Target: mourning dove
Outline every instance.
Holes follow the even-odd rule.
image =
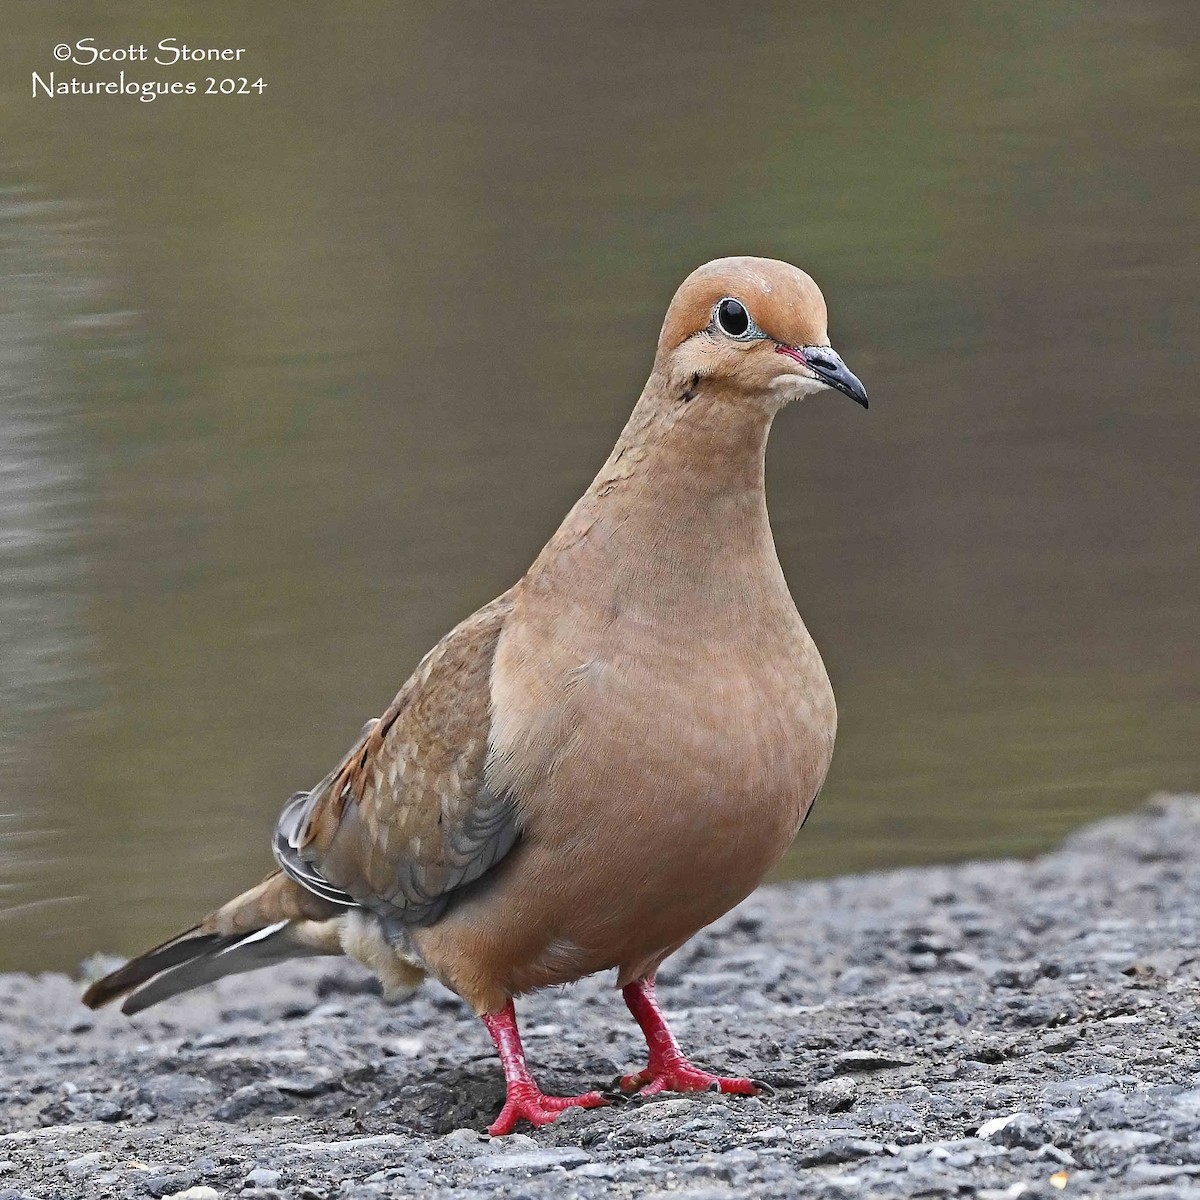
[[[836,724],[834,696],[822,660],[794,605],[777,558],[764,499],[764,455],[771,420],[787,402],[832,387],[867,407],[866,390],[828,344],[824,298],[810,276],[783,262],[742,256],[710,262],[687,278],[669,305],[649,380],[607,462],[520,582],[443,637],[329,775],[285,804],[273,841],[278,870],[188,930],[89,987],[83,1000],[93,1008],[124,994],[127,1014],[222,976],[305,955],[348,953],[376,971],[391,994],[432,975],[468,1002],[488,1028],[503,1064],[508,1096],[489,1133],[508,1134],[520,1118],[542,1126],[567,1107],[604,1104],[599,1091],[566,1098],[542,1094],[525,1064],[512,998],[610,969],[648,1043],[648,1066],[620,1081],[624,1090],[756,1092],[753,1080],[710,1075],[685,1059],[655,1000],[654,972],[666,957],[749,894],[788,849],[830,767]]]

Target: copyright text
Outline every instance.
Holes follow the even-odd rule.
[[[164,38],[151,48],[141,42],[118,46],[97,45],[95,38],[82,38],[73,44],[61,43],[54,47],[54,58],[60,62],[69,62],[79,66],[88,66],[100,62],[153,62],[159,65],[174,65],[181,62],[239,62],[247,52],[245,47],[194,47],[176,38]]]

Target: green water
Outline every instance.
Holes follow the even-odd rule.
[[[842,722],[832,777],[785,870],[799,876],[1041,849],[1078,823],[1135,805],[1153,790],[1197,786],[1198,417],[1196,379],[1200,8],[1190,1],[719,5],[231,4],[9,6],[5,16],[0,167],[0,969],[68,968],[93,949],[132,951],[159,940],[267,870],[269,830],[283,797],[317,779],[444,630],[516,579],[603,459],[645,379],[665,302],[691,267],[723,253],[766,253],[804,265],[826,290],[834,343],[871,391],[869,414],[833,394],[783,414],[769,449],[769,499],[782,562],[835,682]],[[167,38],[247,48],[240,73],[268,81],[261,96],[30,98],[32,70],[99,79],[102,71],[53,63],[53,44],[88,37],[112,46]],[[125,65],[129,76],[203,80],[212,70]]]

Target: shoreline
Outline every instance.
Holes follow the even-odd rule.
[[[80,984],[62,975],[0,975],[0,1199],[169,1196],[362,1200],[393,1195],[522,1196],[847,1196],[1167,1196],[1200,1179],[1200,1021],[1195,1002],[1200,971],[1200,797],[1159,797],[1132,814],[1085,827],[1039,859],[916,868],[765,887],[670,959],[659,975],[659,996],[686,1050],[698,1065],[765,1080],[775,1093],[759,1098],[674,1095],[567,1114],[555,1125],[492,1141],[481,1132],[503,1101],[503,1079],[483,1029],[453,995],[430,983],[398,1005],[385,1004],[364,971],[332,958],[227,980],[129,1020],[113,1012],[89,1013],[79,1002]],[[549,1092],[604,1087],[645,1053],[608,975],[517,1002],[531,1067]]]

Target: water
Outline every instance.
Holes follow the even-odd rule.
[[[842,721],[834,767],[819,807],[784,866],[794,876],[1041,849],[1079,822],[1134,806],[1155,789],[1197,786],[1197,260],[1200,11],[1192,3],[1035,3],[733,7],[369,5],[281,21],[281,6],[135,4],[64,33],[32,6],[7,15],[6,116],[0,179],[0,969],[66,968],[94,949],[132,951],[163,938],[268,869],[268,831],[283,797],[318,778],[442,631],[516,579],[604,458],[645,378],[665,302],[690,268],[721,253],[767,253],[805,265],[827,292],[834,343],[872,392],[868,415],[834,394],[783,414],[769,449],[769,498],[783,565],[836,684]],[[24,82],[62,38],[247,46],[247,69],[270,84],[263,96],[28,100]]]

